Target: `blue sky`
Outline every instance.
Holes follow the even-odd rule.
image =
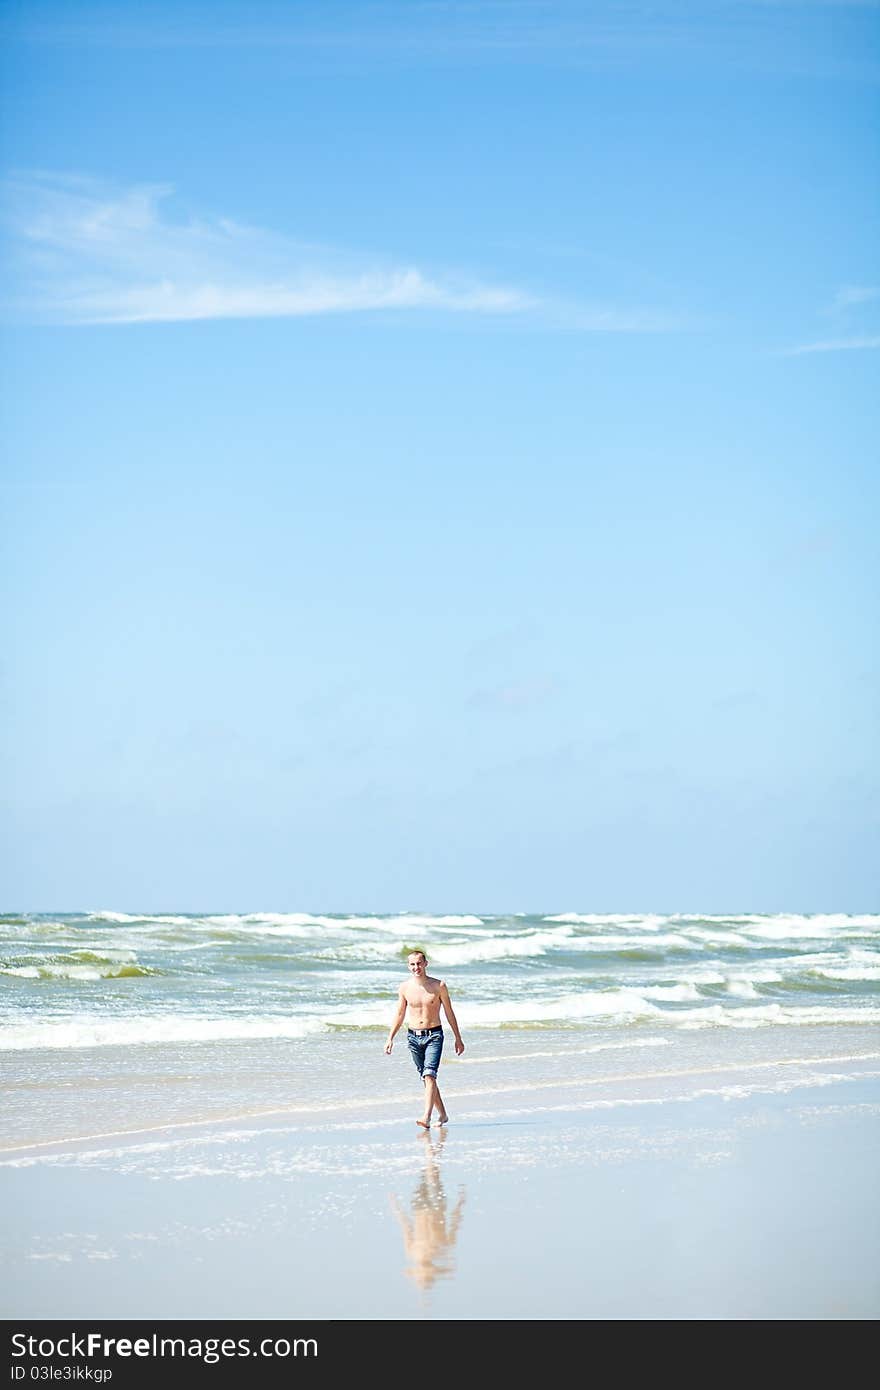
[[[877,371],[880,324],[878,105],[880,12],[874,3],[572,3],[532,0],[388,4],[62,4],[2,4],[3,334],[3,907],[8,910],[878,911]]]

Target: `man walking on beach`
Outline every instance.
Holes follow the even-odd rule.
[[[444,1040],[440,1017],[441,1005],[454,1034],[456,1055],[461,1055],[465,1048],[445,982],[427,975],[427,959],[423,951],[415,951],[408,956],[409,979],[399,987],[397,1012],[384,1049],[386,1056],[391,1054],[394,1037],[407,1017],[407,1038],[411,1055],[424,1084],[425,1092],[425,1109],[423,1117],[416,1123],[426,1131],[430,1126],[432,1112],[436,1108],[440,1126],[448,1122],[448,1115],[437,1084],[437,1076]]]

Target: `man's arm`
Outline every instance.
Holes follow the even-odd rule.
[[[465,1045],[462,1039],[459,1027],[452,1006],[447,986],[443,981],[439,991],[441,1003],[454,1034],[456,1055],[461,1055],[465,1049]]]
[[[385,1046],[384,1050],[386,1054],[390,1054],[392,1050],[393,1042],[395,1036],[403,1023],[406,1011],[407,1003],[404,993],[404,986],[401,986],[399,990],[397,1011],[390,1030]]]

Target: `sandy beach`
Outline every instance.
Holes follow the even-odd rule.
[[[4,1318],[481,1320],[696,1319],[872,1319],[880,1312],[880,1215],[876,1179],[880,1130],[880,1049],[873,1029],[787,1030],[771,1036],[684,1037],[640,1062],[638,1051],[578,1038],[475,1034],[467,1060],[444,1063],[449,1128],[417,1132],[414,1083],[405,1069],[382,1071],[374,1038],[352,1043],[353,1102],[336,1095],[323,1104],[239,1107],[224,1118],[192,1111],[184,1122],[168,1085],[166,1105],[144,1110],[142,1124],[113,1133],[114,1085],[109,1070],[94,1103],[90,1135],[69,1133],[4,1148],[0,1178],[4,1209]],[[9,1095],[26,1110],[29,1085],[24,1081]],[[58,1130],[65,1129],[63,1093],[58,1089]]]

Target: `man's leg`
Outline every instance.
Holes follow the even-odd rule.
[[[425,1090],[425,1110],[422,1124],[426,1127],[430,1124],[431,1115],[434,1108],[437,1103],[437,1098],[439,1094],[437,1087],[436,1078],[432,1075],[424,1074],[423,1079]]]
[[[424,1075],[424,1050],[420,1041],[410,1036],[409,1041],[409,1050],[424,1085],[428,1079]],[[428,1129],[430,1121],[430,1111],[428,1111],[427,1118],[415,1121],[424,1129]],[[427,1088],[425,1084],[426,1102],[427,1104]]]
[[[446,1114],[444,1105],[438,1089],[436,1077],[442,1053],[444,1036],[441,1028],[432,1031],[424,1050],[424,1062],[421,1069],[425,1090],[425,1108],[424,1117],[416,1122],[425,1129],[429,1128],[432,1111],[435,1107],[443,1118],[440,1123],[445,1122]]]
[[[424,1118],[425,1124],[429,1124],[432,1111],[436,1108],[440,1124],[446,1123],[448,1119],[446,1108],[440,1092],[436,1077],[424,1074],[423,1079],[425,1086],[425,1100],[426,1106]]]
[[[434,1098],[434,1105],[438,1114],[438,1120],[440,1124],[445,1124],[448,1120],[448,1116],[444,1102],[442,1097],[435,1077]]]

